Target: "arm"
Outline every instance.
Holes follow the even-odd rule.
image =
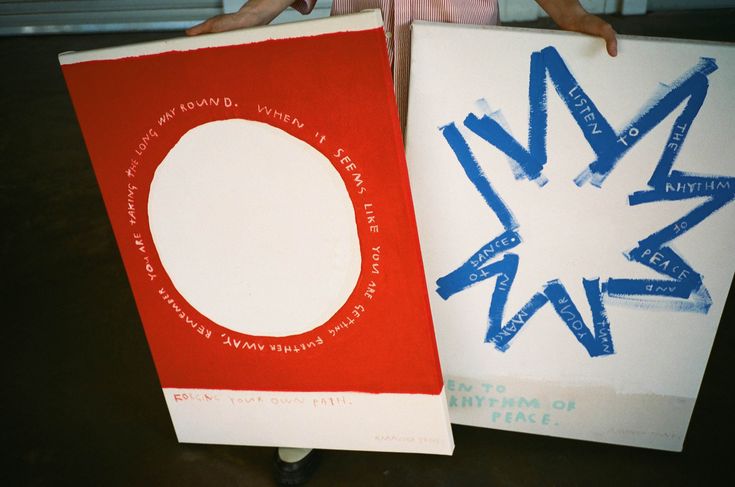
[[[269,23],[289,6],[293,6],[302,13],[309,13],[317,0],[249,0],[242,6],[238,12],[219,15],[211,18],[187,30],[186,35],[197,35],[207,33],[220,32],[243,28],[265,25]]]
[[[600,18],[587,12],[580,4],[578,0],[535,0],[541,7],[561,29],[589,34],[600,37],[605,40],[607,51],[612,56],[617,56],[617,43],[616,34],[612,26]]]

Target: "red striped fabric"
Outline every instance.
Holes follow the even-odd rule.
[[[483,25],[498,24],[498,0],[333,0],[332,15],[338,15],[357,12],[368,9],[378,8],[382,11],[389,55],[393,68],[394,82],[399,112],[402,122],[405,123],[410,65],[410,25],[413,20]],[[303,13],[309,13],[317,0],[297,0],[292,7]]]

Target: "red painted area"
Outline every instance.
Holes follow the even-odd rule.
[[[439,393],[442,384],[389,69],[382,29],[310,37],[65,65],[63,70],[121,252],[163,387],[248,390]],[[239,118],[268,123],[306,141],[326,156],[342,176],[355,208],[363,265],[359,281],[351,297],[331,319],[311,332],[291,337],[255,337],[237,333],[219,326],[200,314],[179,295],[164,270],[153,246],[147,219],[147,197],[154,170],[185,132],[206,122]],[[381,247],[378,266],[374,268],[373,247]],[[367,219],[365,203],[370,204],[376,220]],[[356,184],[355,172],[363,182]]]

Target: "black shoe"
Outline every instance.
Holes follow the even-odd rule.
[[[295,462],[287,462],[281,459],[279,455],[278,449],[276,449],[274,457],[274,476],[277,483],[282,486],[296,486],[305,484],[312,476],[318,467],[321,457],[321,452],[315,449],[310,451],[305,457]]]

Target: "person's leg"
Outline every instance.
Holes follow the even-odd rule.
[[[290,448],[282,447],[277,449],[274,458],[274,471],[275,479],[279,485],[289,486],[302,485],[306,483],[311,477],[318,466],[320,458],[320,453],[318,450],[302,448]]]
[[[311,452],[313,451],[312,449],[300,448],[296,448],[278,447],[278,454],[281,460],[288,463],[295,463],[302,460],[304,458]]]

